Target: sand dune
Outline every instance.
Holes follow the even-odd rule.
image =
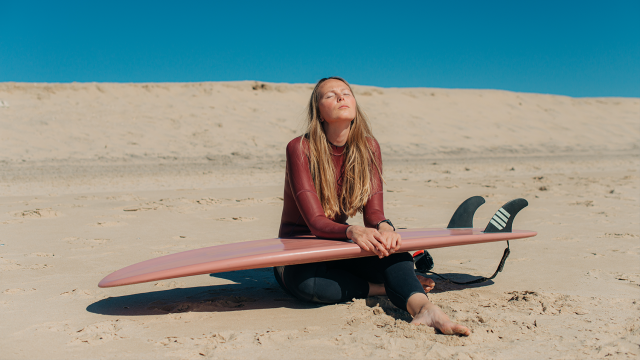
[[[0,160],[7,162],[62,160],[88,160],[92,161],[182,159],[223,163],[250,158],[277,160],[282,157],[282,145],[300,132],[306,104],[313,85],[303,84],[267,84],[251,82],[227,83],[145,84],[36,84],[0,83],[0,98],[11,105],[0,111],[0,125],[3,129],[0,145]],[[585,153],[638,150],[640,100],[632,98],[580,98],[486,90],[414,89],[389,89],[355,86],[357,99],[370,117],[374,130],[388,157],[406,158],[449,154],[473,156],[501,156],[530,154]]]
[[[444,227],[457,204],[471,195],[483,195],[488,202],[476,212],[476,226],[483,227],[500,205],[513,198],[525,197],[531,205],[518,215],[513,227],[539,231],[538,237],[511,242],[511,256],[496,280],[476,286],[460,286],[438,280],[431,299],[473,332],[468,339],[441,335],[429,328],[409,326],[410,316],[381,297],[328,306],[301,303],[280,290],[269,268],[176,279],[101,290],[96,284],[107,274],[138,261],[194,248],[276,236],[282,204],[283,158],[285,143],[302,132],[302,118],[312,85],[238,82],[177,84],[0,84],[0,312],[0,346],[3,359],[74,359],[97,358],[139,359],[404,358],[457,359],[639,358],[640,352],[640,207],[638,162],[640,155],[640,98],[581,98],[487,90],[397,89],[355,86],[356,97],[369,116],[382,148],[385,165],[385,213],[399,227]],[[432,250],[438,272],[460,280],[493,273],[505,245],[500,243]]]

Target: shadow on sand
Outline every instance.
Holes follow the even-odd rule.
[[[169,289],[107,298],[93,303],[85,309],[90,312],[105,315],[134,316],[155,315],[186,312],[221,312],[256,309],[279,308],[283,307],[295,309],[319,307],[315,304],[305,303],[292,297],[279,287],[274,277],[272,268],[264,268],[212,274],[210,276],[220,279],[224,279],[234,282],[233,284],[213,285],[197,287]]]
[[[229,284],[163,290],[105,298],[89,305],[86,310],[96,314],[120,316],[135,316],[156,315],[189,312],[221,312],[259,309],[282,308],[298,309],[319,307],[324,305],[299,301],[280,288],[274,277],[272,268],[264,268],[212,274],[210,276],[215,278],[228,280],[235,283]],[[386,313],[395,318],[410,321],[411,319],[408,313],[393,306],[386,297],[373,297],[366,300],[366,304],[370,307],[381,306]],[[431,293],[453,291],[490,285],[492,281],[471,285],[457,285],[431,276],[436,282],[436,287]],[[475,278],[466,274],[448,273],[441,275],[459,281],[466,281]]]

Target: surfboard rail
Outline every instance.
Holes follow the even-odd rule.
[[[288,238],[279,238],[249,241],[239,243],[219,245],[172,254],[144,261],[113,272],[100,281],[98,286],[102,288],[120,286],[197,275],[240,270],[318,262],[370,256],[375,256],[374,252],[364,251],[356,244],[351,242],[320,239],[310,235]],[[402,240],[399,252],[502,241],[525,238],[536,236],[537,232],[525,230],[513,230],[509,232],[498,232],[488,233],[479,228],[426,228],[422,229],[399,229]]]

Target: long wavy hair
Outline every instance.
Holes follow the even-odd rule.
[[[372,144],[376,143],[367,118],[365,114],[356,103],[356,116],[351,122],[350,129],[346,144],[343,148],[345,158],[342,191],[337,195],[334,163],[332,159],[332,150],[321,123],[319,106],[320,96],[319,87],[323,82],[333,79],[342,81],[349,87],[351,94],[355,97],[349,84],[343,78],[333,76],[319,80],[312,92],[308,106],[307,119],[307,131],[304,137],[308,139],[308,156],[311,175],[320,201],[325,213],[328,218],[333,218],[342,213],[351,217],[362,211],[364,206],[372,195],[373,185],[372,177],[375,170],[382,180],[381,164],[378,164],[373,153]]]

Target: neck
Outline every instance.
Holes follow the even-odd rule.
[[[330,143],[337,146],[342,146],[346,144],[350,130],[351,122],[331,123],[324,121],[323,123],[323,127],[327,138]]]

